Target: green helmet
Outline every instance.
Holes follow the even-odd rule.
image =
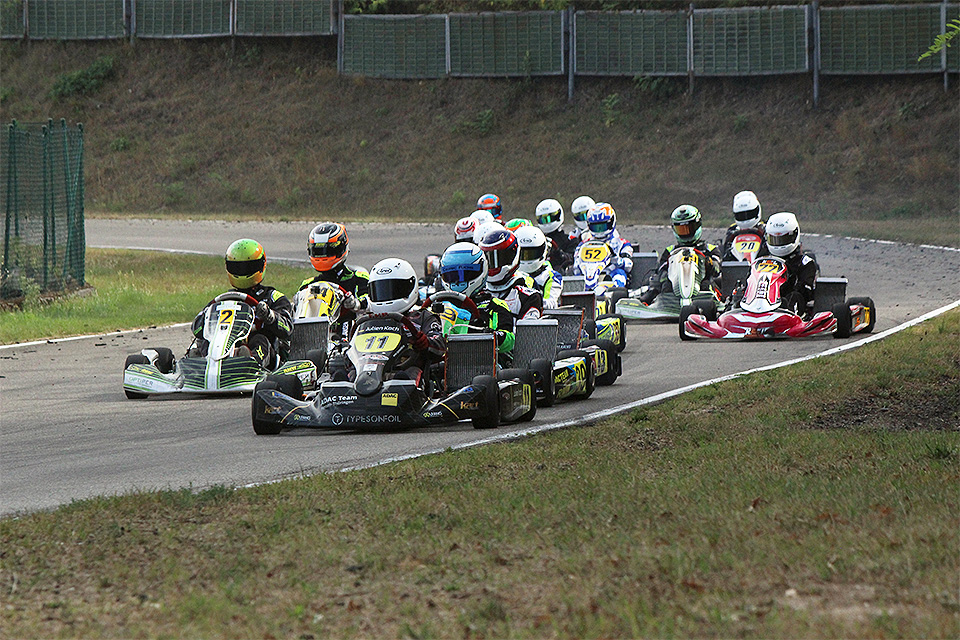
[[[232,243],[228,248],[225,255],[225,262],[230,284],[236,289],[249,289],[262,281],[265,269],[265,253],[262,246],[256,240],[246,239],[241,239]]]
[[[700,240],[702,233],[702,218],[698,209],[691,205],[680,205],[671,213],[671,221],[674,235],[678,243],[686,245],[690,245],[694,244]]]
[[[521,218],[515,218],[508,221],[504,226],[512,232],[516,233],[517,229],[521,227],[528,226],[532,226],[532,224],[529,220]]]

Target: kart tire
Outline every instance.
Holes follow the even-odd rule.
[[[615,344],[616,350],[621,353],[626,347],[626,326],[623,318],[620,314],[610,313],[598,317],[598,320],[602,320],[612,318],[616,318],[619,324],[619,328],[620,342]],[[599,339],[595,329],[593,339]]]
[[[707,320],[713,322],[717,320],[718,315],[717,304],[713,299],[709,301],[701,301],[694,304],[699,309],[699,313],[705,316]]]
[[[125,371],[131,364],[149,364],[149,359],[141,353],[128,355],[123,366]],[[126,389],[124,389],[125,396],[129,399],[142,399],[147,398],[148,394],[133,391]]]
[[[680,340],[687,341],[696,340],[696,337],[685,334],[684,326],[687,319],[692,315],[697,314],[701,314],[701,310],[695,305],[687,305],[682,307],[680,311],[678,326]]]
[[[173,372],[175,360],[173,351],[169,348],[165,347],[152,347],[151,349],[157,353],[157,360],[155,365],[161,373],[169,373]]]
[[[517,379],[523,384],[529,384],[532,390],[531,397],[531,409],[522,415],[517,421],[520,422],[526,422],[534,419],[537,411],[537,407],[534,377],[532,371],[527,369],[515,368],[501,370],[496,377],[498,381]]]
[[[593,366],[592,359],[589,353],[581,349],[574,349],[570,350],[563,350],[556,355],[558,360],[571,357],[583,357],[587,364],[587,375],[585,391],[575,397],[582,399],[586,399],[590,397],[595,390],[596,382],[596,374]]]
[[[472,385],[483,389],[485,396],[485,403],[488,410],[487,415],[475,417],[471,420],[475,429],[493,429],[499,426],[500,418],[499,395],[499,387],[496,380],[492,376],[486,375],[481,375],[473,378]]]
[[[627,289],[623,287],[617,287],[608,290],[608,293],[610,301],[609,308],[615,310],[617,302],[621,299],[629,296]]]
[[[873,300],[869,297],[854,297],[847,300],[848,305],[858,305],[866,307],[869,309],[870,321],[867,326],[860,330],[865,333],[870,333],[873,331],[876,321],[876,308]]]
[[[595,320],[592,319],[583,321],[583,331],[586,333],[587,339],[596,339],[597,331],[596,324]]]
[[[539,376],[543,393],[543,397],[536,400],[537,406],[548,407],[555,405],[555,381],[553,375],[553,364],[549,359],[543,358],[536,358],[530,361],[530,369],[534,374],[535,377]]]
[[[281,431],[282,425],[279,423],[263,421],[258,419],[258,414],[262,412],[262,407],[263,401],[259,399],[258,392],[262,390],[278,390],[282,391],[276,381],[271,379],[267,379],[257,384],[254,389],[253,398],[251,405],[251,413],[253,428],[256,435],[278,435]]]
[[[845,302],[834,304],[832,308],[832,312],[837,321],[837,324],[833,336],[841,339],[850,337],[852,328],[852,316],[849,304]]]
[[[298,376],[294,375],[279,374],[277,375],[268,375],[265,381],[272,382],[277,385],[275,388],[285,395],[295,400],[303,401],[303,389],[302,384]]]
[[[605,339],[598,339],[585,342],[583,346],[595,346],[605,351],[609,370],[604,374],[596,376],[595,382],[597,386],[608,386],[614,384],[620,372],[619,353],[616,347],[612,341]]]
[[[324,349],[311,349],[306,352],[305,357],[306,359],[314,364],[318,376],[325,371],[327,355]]]

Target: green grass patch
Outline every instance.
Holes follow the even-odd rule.
[[[114,76],[114,56],[104,56],[97,59],[86,68],[65,74],[58,77],[50,91],[50,96],[55,99],[63,98],[78,95],[85,95],[95,93],[101,89],[106,81]]]
[[[86,280],[94,289],[93,295],[70,297],[43,304],[35,297],[27,300],[24,310],[0,313],[0,344],[112,331],[190,321],[215,296],[230,289],[222,259],[218,257],[139,251],[96,249],[87,248]],[[309,275],[308,269],[299,269],[283,265],[269,264],[264,281],[292,297],[301,281]]]
[[[958,414],[960,313],[953,312],[859,350],[729,381],[595,425],[360,471],[311,477],[245,490],[167,491],[81,501],[51,512],[0,521],[0,584],[4,584],[3,628],[13,637],[189,637],[633,637],[948,638],[958,636],[960,523]]]

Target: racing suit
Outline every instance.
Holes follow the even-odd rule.
[[[761,246],[756,257],[759,257],[768,254],[765,238],[765,224],[761,221],[757,226],[745,229],[741,229],[735,224],[731,224],[727,230],[722,244],[721,255],[723,261],[734,261],[739,260],[732,254],[733,243],[734,239],[742,233],[754,233],[761,238]]]
[[[609,273],[615,287],[626,287],[633,267],[632,257],[633,253],[632,244],[621,236],[615,228],[610,237],[605,241],[613,254],[612,268]],[[599,239],[594,238],[589,232],[585,232],[582,237],[581,244]],[[581,275],[576,267],[574,271],[575,275]]]
[[[331,270],[317,273],[314,277],[303,280],[297,294],[308,289],[310,285],[320,282],[325,282],[338,285],[353,295],[355,302],[345,300],[338,319],[332,324],[331,335],[340,335],[346,340],[350,320],[354,319],[357,311],[366,308],[368,295],[369,279],[369,272],[361,267],[341,263]]]
[[[253,329],[247,339],[247,344],[252,356],[266,368],[276,369],[289,355],[290,339],[293,328],[293,308],[289,299],[281,292],[272,287],[266,286],[261,283],[250,288],[233,290],[252,296],[258,301],[257,317],[261,320],[260,309],[264,306],[273,312],[263,319],[259,329]],[[208,355],[209,342],[203,338],[205,308],[195,318],[192,325],[192,332],[195,337],[195,343],[187,354],[195,357]]]
[[[476,292],[471,299],[480,311],[483,317],[474,319],[474,324],[470,323],[470,311],[461,310],[451,303],[443,302],[444,309],[442,313],[444,333],[460,334],[492,331],[497,340],[498,362],[503,366],[508,366],[512,359],[512,352],[515,342],[515,318],[505,302],[494,296],[487,289]]]
[[[559,300],[562,289],[562,276],[560,272],[554,269],[549,261],[545,261],[541,267],[534,273],[528,274],[533,280],[535,288],[542,293],[543,307],[549,309],[556,309],[559,305]]]
[[[561,227],[550,233],[545,233],[546,238],[550,241],[551,247],[548,256],[548,260],[551,264],[556,265],[561,272],[565,272],[574,262],[574,253],[579,243],[579,239],[572,234],[566,233]]]
[[[674,249],[688,246],[701,252],[706,256],[706,262],[705,275],[700,284],[701,291],[706,291],[712,288],[719,289],[721,270],[721,255],[718,247],[705,241],[701,240],[691,245],[670,245],[660,255],[656,274],[651,276],[649,287],[640,297],[640,301],[646,304],[651,304],[665,285],[670,287],[667,270],[670,256]]]
[[[406,312],[404,316],[410,319],[413,325],[418,329],[420,333],[412,337],[411,346],[415,352],[415,357],[411,364],[416,370],[407,369],[408,373],[415,374],[430,370],[430,366],[444,361],[446,347],[441,318],[430,309],[422,309],[417,307]]]
[[[801,244],[794,252],[783,258],[786,263],[787,271],[787,279],[780,291],[783,308],[792,310],[807,319],[813,315],[816,280],[819,275],[819,268],[814,252],[803,250]]]

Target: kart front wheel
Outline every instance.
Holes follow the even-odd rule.
[[[837,321],[836,328],[833,335],[836,338],[849,338],[852,330],[852,316],[849,304],[845,302],[833,305],[832,312]]]
[[[492,376],[486,375],[473,377],[472,386],[483,389],[484,397],[484,404],[487,410],[486,415],[472,418],[472,422],[474,429],[492,429],[499,426],[500,418],[499,393],[499,387],[496,380]]]
[[[620,373],[619,360],[620,357],[617,348],[612,341],[604,339],[598,339],[585,342],[583,346],[595,346],[604,351],[607,364],[607,371],[602,374],[596,376],[596,384],[600,386],[608,386],[614,384]]]
[[[161,373],[170,373],[173,371],[175,359],[173,352],[170,348],[164,347],[154,347],[152,348],[157,354],[157,359],[155,365]]]
[[[687,334],[685,331],[685,323],[690,316],[696,314],[700,314],[701,310],[695,305],[686,305],[681,309],[679,317],[679,322],[678,326],[680,339],[685,341],[696,340],[696,338]]]
[[[278,375],[268,375],[266,381],[272,382],[276,384],[276,389],[295,400],[303,401],[303,387],[299,377],[295,375],[280,374]]]
[[[497,381],[505,380],[518,379],[522,385],[529,385],[531,390],[530,400],[531,402],[531,408],[525,413],[519,417],[518,422],[526,422],[534,419],[537,411],[536,389],[533,372],[527,369],[514,368],[503,370],[497,373]]]
[[[849,306],[854,306],[854,305],[866,307],[869,319],[868,324],[859,331],[866,333],[871,333],[875,325],[877,317],[876,312],[876,308],[873,300],[869,297],[852,297],[847,301]]]
[[[262,414],[264,409],[264,403],[258,396],[258,392],[266,390],[280,390],[278,383],[276,381],[268,379],[257,384],[254,389],[253,398],[251,405],[251,411],[253,428],[256,435],[278,435],[281,431],[281,424],[274,422],[265,421],[258,419],[258,415]]]
[[[131,364],[149,364],[149,359],[140,353],[127,356],[124,366],[125,371]],[[124,390],[125,396],[129,399],[142,399],[146,398],[148,394],[132,391],[125,388]]]
[[[553,374],[553,366],[551,360],[544,358],[536,358],[530,361],[530,369],[533,373],[535,377],[539,377],[540,381],[540,388],[543,395],[536,400],[537,406],[549,407],[554,405],[555,401],[555,382]]]

